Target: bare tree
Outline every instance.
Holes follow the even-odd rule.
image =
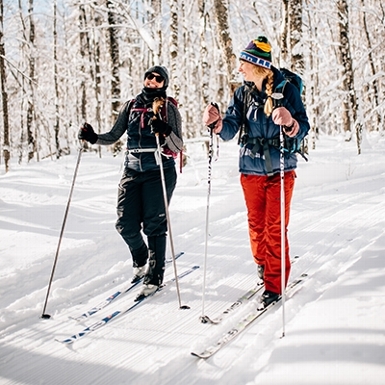
[[[8,96],[6,83],[5,58],[4,38],[3,27],[3,0],[0,0],[0,67],[1,89],[2,100],[3,120],[3,130],[4,134],[3,139],[3,153],[5,165],[5,172],[8,172],[9,168],[10,152],[10,135],[9,126],[8,103]]]
[[[318,123],[319,111],[319,104],[317,95],[319,91],[319,76],[318,71],[311,71],[309,78],[310,80],[310,87],[306,87],[306,95],[309,99],[308,106],[308,113],[311,130],[309,139],[311,142],[312,149],[315,149],[316,145],[316,140],[319,135]],[[309,65],[310,69],[319,68],[319,62],[318,55],[316,55],[317,49],[318,44],[316,43],[318,35],[318,31],[317,27],[318,21],[318,15],[316,15],[312,18],[310,14],[309,7],[309,1],[307,0],[306,1],[308,13],[308,18],[310,38],[309,57]]]
[[[282,3],[282,11],[283,15],[282,20],[280,45],[281,53],[281,65],[290,67],[290,69],[300,74],[304,73],[305,64],[304,62],[302,44],[303,44],[302,23],[302,6],[303,8],[302,0],[291,0],[293,1],[283,0]]]
[[[178,0],[169,0],[170,12],[170,42],[169,44],[171,68],[171,74],[173,81],[172,83],[173,87],[173,93],[176,99],[180,99],[180,89],[178,73],[178,40],[179,32],[178,34],[179,29],[178,20]]]
[[[54,0],[53,11],[53,49],[54,71],[54,78],[55,100],[55,114],[54,131],[55,135],[56,155],[56,159],[60,158],[61,153],[60,142],[59,133],[60,135],[60,122],[59,115],[60,117],[59,102],[60,97],[59,92],[58,70],[57,61],[58,63],[57,52],[57,47],[58,43],[57,36],[57,0]]]
[[[109,48],[111,63],[111,95],[112,103],[111,101],[112,115],[114,121],[119,111],[120,105],[120,94],[121,90],[120,85],[120,77],[119,73],[120,69],[119,52],[119,45],[118,30],[116,26],[116,13],[114,3],[110,0],[106,0],[106,3],[108,15],[108,34]]]
[[[281,55],[280,59],[280,64],[286,67],[289,59],[289,46],[288,42],[290,33],[289,28],[290,28],[289,13],[289,0],[282,0],[282,19],[281,28],[280,49]]]
[[[79,27],[80,31],[79,35],[80,41],[80,56],[81,60],[80,71],[81,80],[80,89],[81,96],[80,105],[80,113],[82,122],[87,121],[87,108],[86,85],[86,78],[87,78],[85,66],[88,41],[87,34],[87,21],[85,8],[83,4],[79,4]]]
[[[155,19],[156,20],[155,24],[154,33],[155,39],[157,43],[157,49],[154,53],[155,59],[155,63],[159,64],[161,59],[162,53],[163,43],[162,16],[161,18],[162,12],[162,1],[158,0],[151,0],[151,5],[154,11]]]
[[[100,42],[100,30],[102,23],[102,19],[98,10],[94,10],[93,19],[95,24],[95,28],[93,30],[93,51],[92,55],[94,71],[91,72],[94,74],[94,88],[96,104],[96,112],[97,132],[100,133],[102,124],[101,119],[101,78],[100,57],[101,53]],[[99,146],[99,156],[101,156],[101,146]],[[96,9],[97,2],[94,2],[95,7]]]
[[[208,55],[206,38],[207,24],[208,16],[206,8],[206,2],[203,0],[198,0],[200,27],[199,33],[200,35],[200,59],[201,67],[200,65],[201,75],[200,73],[201,81],[201,97],[203,106],[206,106],[209,102],[209,96],[208,92],[209,86],[209,70]]]
[[[302,23],[302,6],[303,8],[302,0],[292,0],[289,7],[290,27],[290,36],[291,64],[291,69],[298,73],[303,75],[305,67],[302,45],[303,44]]]
[[[217,37],[219,42],[223,57],[223,62],[224,64],[228,82],[230,86],[230,90],[231,94],[234,90],[234,87],[238,85],[235,78],[234,71],[236,67],[236,57],[234,53],[232,41],[230,32],[228,10],[228,0],[214,0],[214,12],[216,20],[217,33]]]
[[[369,107],[370,109],[375,111],[373,114],[375,115],[374,122],[375,122],[376,130],[380,130],[379,129],[381,122],[381,116],[379,112],[378,108],[380,104],[379,97],[379,93],[378,80],[374,79],[372,83],[372,90],[373,88],[372,98],[370,98],[371,93],[370,92],[369,84],[366,82],[364,89],[364,94],[368,96],[369,100],[374,99]],[[365,10],[365,0],[360,0],[361,5],[363,10],[362,14],[363,30],[366,39],[367,47],[368,62],[372,77],[376,74],[375,61],[373,55],[373,48],[370,36],[367,20],[367,14]]]
[[[29,90],[27,110],[26,121],[27,136],[28,146],[28,162],[33,158],[35,153],[37,154],[37,158],[39,161],[39,155],[37,151],[36,136],[36,126],[35,129],[35,136],[33,130],[34,116],[35,112],[34,99],[33,97],[34,93],[35,71],[35,36],[35,25],[33,17],[33,0],[29,0],[28,9],[29,33],[29,84],[30,90]]]
[[[348,5],[346,0],[338,0],[337,5],[339,24],[338,22],[340,42],[339,49],[340,61],[343,68],[343,82],[342,84],[345,95],[343,101],[343,123],[344,131],[348,134],[345,139],[350,140],[351,138],[352,119],[356,127],[356,133],[358,152],[360,154],[361,148],[362,124],[358,122],[358,104],[354,85],[353,64],[351,54],[349,35],[349,18]]]

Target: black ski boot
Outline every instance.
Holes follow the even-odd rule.
[[[143,287],[141,291],[135,300],[137,301],[142,299],[152,294],[159,289],[163,282],[165,266],[166,237],[165,234],[158,236],[148,237],[149,251],[149,256],[148,267],[145,276],[144,275]]]
[[[147,267],[146,265],[148,257],[149,252],[147,246],[143,243],[142,247],[139,249],[133,250],[130,248],[133,260],[133,277],[131,281],[131,283],[135,283],[142,279],[144,276],[146,272]]]
[[[261,296],[261,304],[262,304],[264,308],[271,304],[272,303],[277,301],[280,297],[280,295],[276,293],[272,292],[268,290],[265,290]]]

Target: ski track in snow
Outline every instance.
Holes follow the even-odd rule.
[[[55,172],[50,162],[21,167],[1,177],[0,200],[2,207],[0,214],[1,229],[8,236],[0,249],[1,262],[0,277],[1,310],[0,315],[0,384],[145,384],[269,384],[270,359],[282,360],[285,338],[281,340],[282,310],[279,305],[206,362],[190,356],[190,350],[204,348],[206,343],[217,339],[256,305],[252,300],[218,326],[199,323],[202,312],[202,284],[204,264],[205,220],[207,201],[207,159],[194,159],[194,167],[181,173],[170,210],[176,252],[182,250],[186,252],[177,262],[178,274],[197,263],[201,268],[180,280],[182,304],[189,304],[190,310],[179,310],[175,283],[167,286],[132,312],[121,316],[68,347],[54,340],[68,337],[116,310],[126,309],[131,303],[140,286],[82,323],[69,320],[69,316],[76,317],[122,287],[131,278],[131,264],[126,247],[114,228],[116,191],[121,171],[121,160],[107,156],[96,162],[94,154],[84,154],[79,171],[47,310],[54,317],[48,321],[39,319],[42,309],[74,166],[74,156],[55,161]],[[334,289],[347,272],[353,274],[355,267],[366,259],[378,268],[375,256],[384,248],[385,216],[385,186],[385,165],[379,170],[377,157],[382,151],[373,149],[371,155],[356,156],[353,144],[340,156],[345,147],[331,138],[324,138],[319,151],[312,151],[309,163],[299,160],[298,178],[294,194],[289,231],[291,254],[301,256],[292,269],[291,278],[307,271],[309,278],[286,303],[286,328],[288,337],[303,313],[307,315],[313,304],[332,293],[342,298],[344,294]],[[256,282],[256,269],[250,254],[245,207],[237,170],[236,144],[232,143],[221,144],[221,156],[212,166],[209,236],[204,314],[215,318]],[[375,273],[371,288],[384,286]],[[174,276],[173,265],[168,264],[165,278]],[[16,260],[7,266],[8,257]]]

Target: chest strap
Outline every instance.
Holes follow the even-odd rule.
[[[141,113],[140,120],[140,126],[142,130],[145,126],[145,122],[144,120],[145,116],[145,113],[148,112],[153,111],[151,110],[153,109],[144,107],[141,107],[137,108],[133,108],[132,107],[131,112],[139,112]]]

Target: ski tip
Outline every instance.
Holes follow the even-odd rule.
[[[191,352],[191,355],[200,359],[206,359],[210,357],[212,355],[207,355],[207,356],[202,353]]]
[[[62,340],[56,339],[54,340],[64,345],[68,346],[73,344],[74,340],[69,338],[69,339]]]
[[[200,322],[205,324],[209,323],[213,323],[211,319],[209,319],[211,318],[205,315],[199,317]]]
[[[211,324],[215,325],[220,323],[221,322],[221,318],[212,319],[208,316],[204,315],[206,316],[200,316],[199,318],[201,323],[207,324]]]

